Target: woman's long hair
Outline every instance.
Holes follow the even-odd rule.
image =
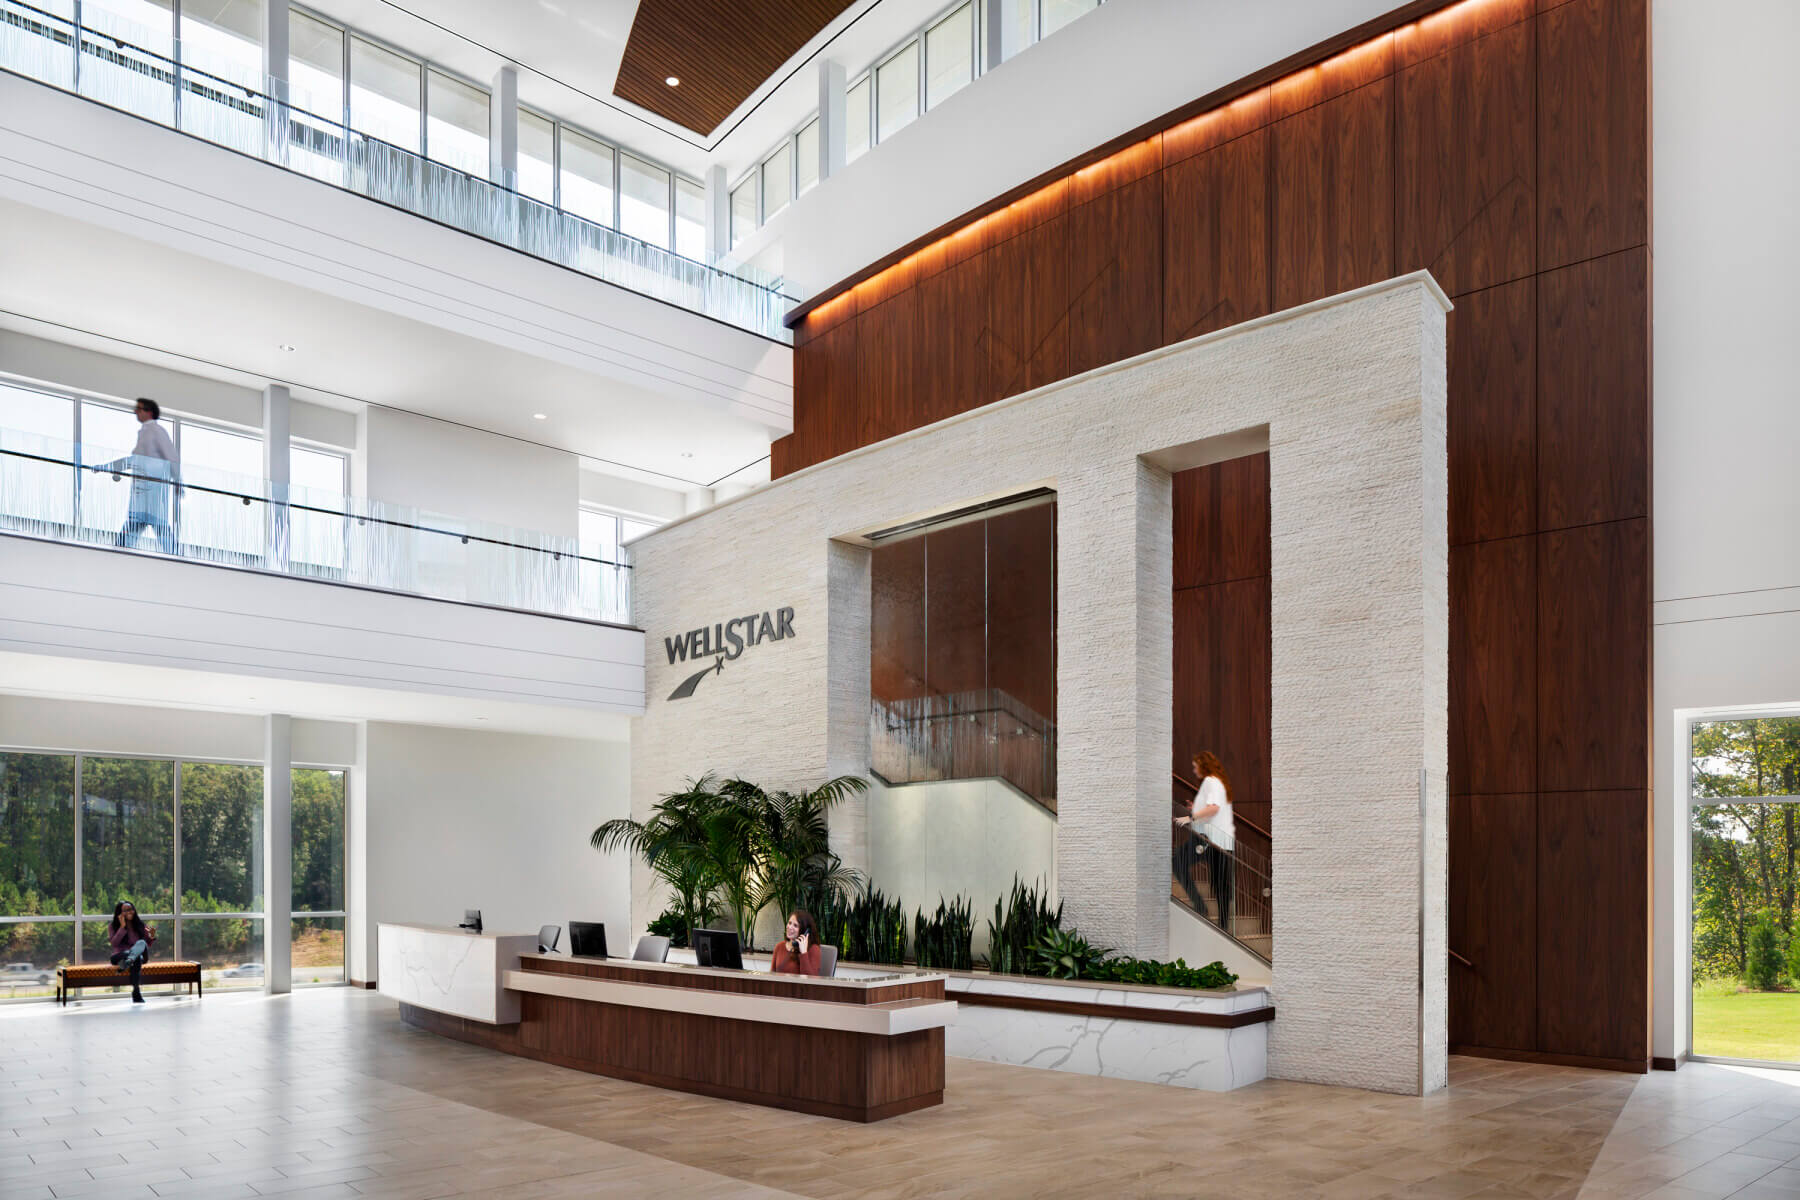
[[[1193,781],[1197,788],[1208,776],[1217,778],[1230,800],[1231,784],[1218,757],[1210,751],[1201,751],[1195,755],[1193,761],[1198,777]]]
[[[133,903],[133,911],[131,932],[140,937],[147,931],[140,914]],[[109,932],[118,930],[122,926],[121,913],[127,901],[120,901],[115,906],[109,929]]]

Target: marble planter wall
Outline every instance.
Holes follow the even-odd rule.
[[[1225,1028],[1164,1023],[1118,1016],[1091,1016],[959,1003],[956,1018],[946,1029],[946,1051],[953,1056],[1212,1091],[1228,1091],[1267,1077],[1268,1022]],[[970,992],[1141,1009],[1228,1014],[1269,1007],[1268,992],[1259,988],[1232,993],[1195,993],[1186,995],[1070,983],[1042,983],[1012,978],[952,976],[947,983],[947,996],[962,1001]]]

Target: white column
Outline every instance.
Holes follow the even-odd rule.
[[[265,138],[274,161],[284,164],[287,159],[288,129],[285,105],[290,100],[290,16],[288,0],[266,0],[262,36],[264,56],[263,68],[268,94],[281,104],[265,106],[264,121]]]
[[[291,859],[292,741],[291,716],[273,713],[265,718],[264,789],[265,800],[263,845],[265,893],[264,953],[266,993],[275,994],[291,992]]]
[[[818,169],[821,181],[842,170],[846,162],[846,74],[842,63],[827,60],[820,63],[819,91],[820,135],[818,141],[819,162]]]
[[[708,167],[704,178],[706,239],[707,261],[715,264],[728,253],[730,248],[730,201],[724,168],[721,164]]]
[[[508,189],[516,190],[518,175],[518,69],[510,64],[499,69],[493,81],[490,104],[490,180]]]
[[[265,564],[271,569],[280,570],[286,565],[289,546],[287,502],[291,475],[291,400],[289,389],[282,385],[267,385],[263,390],[262,402],[263,450],[263,476],[267,483],[268,503],[265,518]]]
[[[354,768],[349,774],[346,822],[347,853],[346,888],[346,944],[347,976],[352,983],[373,984],[376,978],[375,924],[369,901],[368,788],[368,722],[358,722],[356,729],[356,751]]]
[[[995,1],[987,4],[984,9],[985,19],[983,32],[983,73],[993,69],[1003,61],[1007,50],[1011,44],[1008,38],[1008,11],[1012,6]]]
[[[684,514],[693,514],[710,507],[716,502],[716,495],[714,489],[706,486],[689,490],[684,495]]]

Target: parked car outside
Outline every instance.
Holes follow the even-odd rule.
[[[254,978],[261,979],[264,975],[264,965],[259,962],[246,962],[227,969],[220,973],[220,978]]]
[[[49,984],[54,978],[54,973],[47,969],[40,969],[29,963],[16,962],[0,965],[0,984],[18,985],[25,984]]]

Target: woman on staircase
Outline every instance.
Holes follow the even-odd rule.
[[[1220,761],[1211,751],[1203,751],[1193,756],[1192,763],[1198,788],[1189,815],[1175,818],[1175,824],[1204,841],[1204,853],[1218,911],[1217,925],[1228,934],[1232,933],[1231,914],[1235,876],[1235,831],[1229,794],[1229,784]]]

